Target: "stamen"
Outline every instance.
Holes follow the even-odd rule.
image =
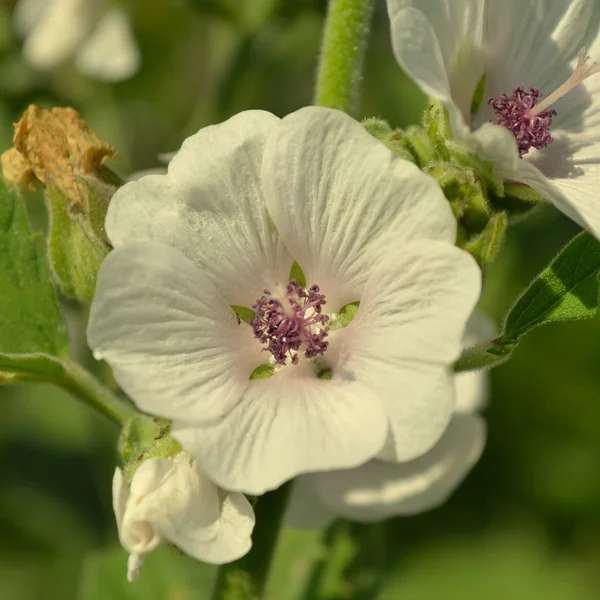
[[[299,360],[298,351],[304,346],[304,356],[309,359],[325,353],[329,343],[325,341],[330,329],[325,324],[329,319],[328,315],[321,314],[323,305],[326,304],[325,296],[321,294],[319,286],[314,285],[307,290],[301,287],[296,280],[292,279],[281,296],[272,295],[268,290],[264,290],[264,294],[252,307],[255,311],[255,317],[249,321],[255,336],[261,343],[269,345],[262,350],[271,352],[276,364],[285,365],[288,357],[294,366]]]
[[[511,97],[503,93],[498,99],[489,98],[488,103],[497,113],[496,123],[509,129],[513,134],[517,143],[519,151],[521,157],[529,151],[531,147],[541,149],[552,143],[552,137],[549,131],[553,117],[557,114],[555,110],[546,110],[532,117],[532,109],[542,95],[540,91],[533,88],[526,92],[522,86],[516,86]]]
[[[546,110],[550,106],[578,85],[588,78],[596,73],[600,72],[600,65],[594,62],[587,64],[590,59],[585,48],[579,51],[577,65],[573,73],[564,83],[530,111],[530,116],[534,117]]]
[[[590,58],[585,48],[579,52],[577,65],[571,76],[558,88],[538,103],[542,95],[540,91],[532,88],[527,92],[520,86],[515,87],[512,97],[502,93],[498,99],[489,98],[488,103],[497,113],[496,123],[509,129],[515,137],[521,158],[532,148],[541,149],[547,146],[553,141],[549,129],[552,124],[552,118],[558,113],[549,107],[578,85],[591,76],[600,72],[600,65],[594,62],[589,63]]]

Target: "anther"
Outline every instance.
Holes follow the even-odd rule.
[[[330,328],[325,325],[330,316],[322,314],[322,306],[326,303],[325,296],[320,293],[320,288],[315,285],[306,290],[295,280],[291,280],[283,294],[275,295],[264,289],[264,294],[252,307],[255,311],[255,316],[249,322],[257,339],[268,347],[263,349],[272,353],[276,364],[285,365],[288,357],[293,365],[298,364],[299,358],[298,353],[303,347],[305,358],[313,358],[324,353],[328,347],[327,336]]]

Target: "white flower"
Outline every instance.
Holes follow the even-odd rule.
[[[588,64],[585,52],[579,55],[581,47],[588,47],[590,56],[600,59],[600,3],[594,0],[388,0],[394,52],[399,64],[426,94],[441,101],[448,109],[454,134],[465,141],[470,148],[484,158],[494,162],[496,171],[504,179],[529,185],[576,222],[600,238],[600,203],[598,196],[600,181],[600,76],[593,76],[599,69],[593,64]],[[532,87],[543,95],[559,91],[553,98],[562,96],[547,109],[556,110],[556,116],[546,113],[524,125],[520,117],[529,115],[528,103],[536,102],[527,90],[517,98],[502,100],[501,94],[511,96],[517,86]],[[540,149],[533,147],[520,158],[515,136],[506,128],[495,125],[501,115],[518,130],[519,147],[522,153],[532,140]],[[485,76],[482,100],[478,110],[471,112],[476,88]],[[488,103],[490,97],[508,105],[496,113]],[[552,124],[548,130],[553,140],[547,147],[548,117]]]
[[[379,454],[404,461],[426,452],[444,432],[454,407],[452,364],[458,357],[465,324],[480,293],[480,273],[471,256],[453,246],[457,228],[448,203],[434,180],[392,153],[346,114],[330,109],[307,107],[281,120],[263,111],[246,111],[219,125],[207,127],[187,140],[169,165],[168,175],[151,175],[119,188],[109,207],[105,228],[115,248],[101,267],[87,337],[96,357],[109,361],[120,384],[142,410],[174,419],[172,432],[210,478],[227,489],[260,494],[303,472],[354,467]],[[355,319],[347,327],[328,331],[320,315],[328,314],[334,323],[342,306],[360,301]],[[259,305],[261,318],[251,327],[237,318],[231,306],[248,308]],[[308,284],[306,292],[288,284],[294,258],[302,268]],[[257,367],[265,364],[277,370],[271,378],[248,380]]]
[[[105,7],[106,0],[19,0],[14,12],[14,23],[18,34],[25,38],[23,50],[26,60],[34,67],[41,70],[49,70],[69,60],[74,60],[76,67],[83,73],[91,77],[107,81],[119,81],[130,77],[139,69],[140,53],[132,31],[128,15],[122,9]]]
[[[487,373],[483,371],[472,371],[455,375],[457,403],[451,422],[441,439],[425,454],[411,461],[400,463],[373,460],[355,469],[301,475],[295,482],[286,518],[289,525],[301,528],[321,528],[338,517],[365,522],[372,522],[395,516],[405,516],[420,513],[442,504],[458,486],[479,458],[485,443],[485,422],[475,411],[482,408],[487,398]],[[463,344],[465,348],[492,339],[496,332],[494,326],[486,315],[476,311],[469,320]]]
[[[225,492],[200,473],[195,464],[187,454],[181,453],[174,458],[151,458],[142,463],[135,472],[130,486],[120,468],[116,468],[113,480],[113,505],[121,544],[130,553],[127,576],[129,581],[135,581],[145,556],[158,547],[170,542],[187,554],[199,560],[213,564],[221,564],[233,561],[247,553],[251,546],[251,535],[255,521],[253,510],[244,494]]]

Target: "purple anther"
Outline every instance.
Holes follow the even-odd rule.
[[[509,129],[515,137],[521,158],[532,148],[541,149],[549,145],[552,141],[552,137],[549,131],[553,118],[557,113],[552,109],[545,110],[534,116],[530,116],[530,112],[542,96],[541,91],[531,88],[526,92],[522,86],[516,86],[511,97],[503,93],[497,99],[489,98],[487,102],[497,113],[496,123]]]
[[[329,343],[325,341],[330,329],[325,325],[330,316],[322,314],[322,306],[326,303],[325,296],[321,294],[319,286],[314,285],[307,290],[301,287],[296,280],[291,280],[281,296],[272,295],[268,290],[264,290],[264,294],[252,307],[255,311],[255,316],[249,322],[257,339],[268,347],[263,350],[271,352],[277,364],[285,365],[288,357],[293,365],[299,364],[298,352],[303,346],[305,358],[312,358],[325,353]]]

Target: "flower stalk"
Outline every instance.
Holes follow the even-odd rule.
[[[358,93],[362,80],[362,67],[374,4],[373,0],[330,0],[324,33],[315,96],[315,104],[344,111],[353,115],[357,109]]]
[[[123,425],[132,417],[139,414],[135,408],[119,398],[115,394],[102,384],[90,373],[75,362],[69,361],[65,363],[65,374],[55,383],[107,417],[116,424]]]
[[[250,552],[235,562],[221,566],[219,571],[213,592],[212,600],[255,600],[262,598],[286,508],[293,482],[287,482],[279,488],[260,497],[254,507],[256,518],[256,524],[252,537],[253,546]]]

